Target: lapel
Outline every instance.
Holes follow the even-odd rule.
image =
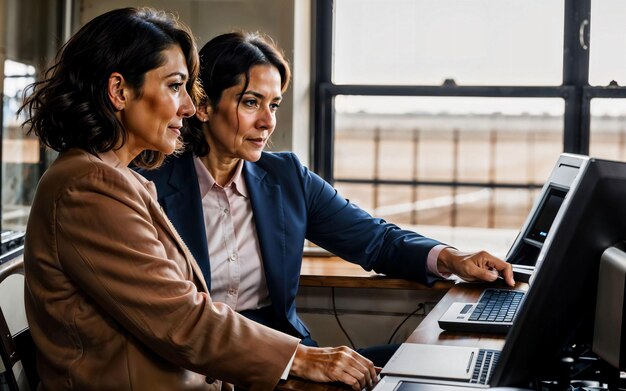
[[[208,250],[202,205],[197,177],[192,156],[188,155],[178,158],[173,158],[167,165],[163,174],[158,180],[159,201],[173,225],[183,238],[192,254],[196,260],[205,279],[207,285],[210,289],[210,268]]]
[[[152,216],[155,216],[155,221],[159,223],[170,236],[174,242],[184,254],[188,269],[195,273],[196,277],[205,291],[209,293],[209,290],[201,270],[198,265],[193,255],[172,224],[163,210],[161,206],[157,201],[157,191],[154,182],[147,179],[140,174],[130,169],[122,164],[113,151],[109,151],[97,155],[102,161],[114,167],[126,176],[134,178],[138,183],[142,187],[148,192],[148,200],[147,204]]]
[[[209,289],[205,280],[201,269],[200,268],[193,255],[174,227],[158,202],[153,199],[150,203],[150,207],[159,221],[166,229],[177,245],[182,251],[185,257],[189,270],[192,270],[196,277],[200,282],[204,290],[208,293]]]
[[[285,307],[285,299],[288,279],[285,275],[286,241],[286,231],[284,205],[280,186],[272,181],[267,172],[256,164],[245,161],[243,173],[250,198],[258,238],[269,292],[272,302],[281,307]]]

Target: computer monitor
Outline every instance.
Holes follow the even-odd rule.
[[[517,237],[506,255],[507,262],[517,265],[534,266],[547,235],[567,193],[580,171],[581,166],[590,158],[586,156],[565,153],[560,155],[549,176],[538,195]]]
[[[626,259],[626,243],[621,243],[605,250],[602,255],[599,268],[598,287],[596,297],[596,309],[594,325],[594,334],[592,348],[593,352],[615,368],[626,371]]]
[[[564,199],[538,256],[535,273],[530,281],[530,286],[516,319],[508,334],[498,363],[491,378],[491,386],[527,386],[535,378],[551,377],[556,373],[563,350],[575,343],[588,343],[592,341],[598,273],[600,258],[604,250],[626,238],[626,163],[589,158],[584,161],[576,178]]]

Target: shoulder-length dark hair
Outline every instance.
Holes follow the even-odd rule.
[[[291,74],[289,65],[282,52],[269,37],[263,36],[257,33],[235,32],[217,36],[204,45],[200,52],[200,71],[199,78],[204,94],[198,103],[216,108],[222,96],[224,90],[241,83],[243,77],[244,82],[242,93],[247,89],[250,77],[250,68],[259,65],[271,65],[277,69],[281,78],[281,92],[285,91],[289,85]],[[202,129],[202,123],[194,116],[186,120],[188,125],[183,134],[187,150],[191,151],[195,156],[207,156],[209,148]]]
[[[164,64],[165,59],[162,52],[173,45],[179,46],[184,54],[189,74],[187,88],[193,100],[197,95],[198,55],[193,36],[190,30],[171,15],[148,8],[124,8],[107,12],[95,18],[82,27],[59,51],[53,64],[45,73],[42,80],[29,86],[30,95],[20,109],[27,111],[28,119],[23,123],[29,133],[34,132],[43,144],[59,152],[78,147],[95,154],[112,150],[127,141],[128,134],[121,123],[114,117],[115,110],[107,94],[108,80],[112,72],[119,72],[137,93],[141,94],[145,73]],[[144,151],[135,160],[135,164],[148,168],[156,167],[164,160],[164,154],[157,151]]]

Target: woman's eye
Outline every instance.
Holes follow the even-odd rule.
[[[252,99],[247,99],[249,100],[245,100],[244,103],[247,107],[255,107],[257,103],[256,100]]]
[[[174,83],[170,85],[170,88],[175,92],[179,92],[181,87],[182,85],[183,87],[183,83]]]
[[[280,106],[281,105],[277,103],[274,103],[270,104],[270,109],[273,111],[277,111]]]

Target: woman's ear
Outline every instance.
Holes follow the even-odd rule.
[[[202,104],[197,107],[195,116],[202,122],[208,122],[210,119],[212,113],[212,109],[210,105],[208,104]]]
[[[113,106],[118,111],[119,111],[125,108],[126,100],[127,98],[125,88],[125,82],[123,76],[117,72],[113,72],[109,77],[107,89],[109,99],[110,99]]]

